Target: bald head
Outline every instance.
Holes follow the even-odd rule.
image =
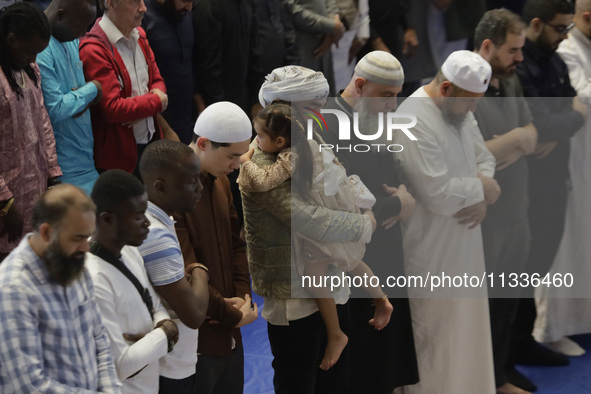
[[[71,208],[75,209],[83,213],[90,212],[94,213],[96,208],[92,201],[81,189],[69,184],[60,184],[45,192],[40,196],[33,207],[32,216],[32,226],[37,232],[42,224],[46,223],[53,227],[58,227]]]
[[[60,42],[67,42],[72,41],[85,35],[88,27],[92,24],[96,17],[96,5],[94,0],[53,0],[45,12],[49,22],[53,36]]]

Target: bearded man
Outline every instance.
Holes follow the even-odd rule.
[[[535,152],[528,159],[529,172],[528,183],[529,200],[528,217],[531,234],[528,259],[525,268],[526,274],[537,274],[543,278],[551,268],[563,235],[570,178],[569,172],[570,140],[585,123],[587,108],[579,98],[570,81],[568,67],[556,52],[559,45],[573,28],[574,5],[569,0],[528,0],[524,6],[522,18],[527,25],[523,54],[524,60],[517,66],[517,74],[528,102],[539,137]],[[570,364],[568,358],[547,350],[533,339],[532,333],[537,314],[533,286],[524,289],[513,326],[511,349],[512,356],[517,364],[548,365],[558,366]]]
[[[85,253],[89,251],[88,239],[95,230],[95,206],[83,191],[71,185],[64,184],[55,187],[41,195],[33,207],[33,233],[26,235],[0,266],[0,336],[2,345],[0,349],[0,393],[44,392],[48,389],[65,392],[79,391],[119,393],[121,390],[110,351],[109,341],[94,298],[94,290],[91,278],[84,265]]]
[[[417,203],[414,212],[406,221],[403,231],[404,258],[406,275],[425,277],[434,275],[483,277],[485,269],[480,225],[486,214],[487,205],[496,202],[500,193],[500,188],[494,179],[495,159],[486,147],[472,113],[486,90],[491,76],[491,67],[481,56],[468,51],[456,51],[449,56],[432,82],[413,93],[399,108],[400,113],[416,115],[417,124],[409,130],[418,140],[412,141],[403,133],[396,133],[394,141],[404,146],[402,152],[396,154],[408,179],[408,186]],[[421,380],[417,385],[404,387],[404,393],[494,393],[493,365],[486,288],[472,289],[468,286],[459,290],[444,282],[436,289],[409,288],[414,337]]]
[[[491,206],[482,225],[483,242],[487,272],[498,274],[503,273],[522,272],[527,260],[530,229],[527,221],[528,193],[527,187],[528,167],[526,156],[534,152],[537,140],[537,132],[520,84],[515,72],[518,64],[523,60],[522,51],[525,41],[525,25],[519,16],[505,9],[489,10],[480,21],[475,32],[476,51],[492,66],[492,77],[484,99],[479,101],[475,115],[487,147],[495,157],[497,164],[495,176],[503,192],[497,203]],[[516,315],[520,289],[503,289],[491,286],[489,293],[490,318],[497,393],[508,393],[517,394],[535,391],[536,387],[515,369],[509,358],[511,327]]]
[[[377,331],[367,323],[374,313],[371,299],[367,299],[364,293],[352,289],[352,296],[349,301],[351,324],[349,339],[351,369],[356,371],[351,377],[351,392],[392,393],[395,387],[417,383],[419,379],[412,328],[409,302],[406,296],[406,287],[385,290],[394,308],[390,322],[382,331]],[[400,221],[411,216],[416,201],[407,191],[399,163],[386,147],[390,142],[382,138],[379,151],[361,152],[345,149],[332,149],[350,175],[357,175],[377,199],[373,209],[378,225],[367,248],[363,259],[384,284],[388,275],[404,276],[404,267],[401,226]],[[364,134],[372,134],[379,129],[379,117],[396,109],[397,102],[396,97],[402,89],[404,74],[401,64],[392,54],[382,51],[373,51],[363,57],[355,67],[355,72],[346,89],[334,100],[330,99],[324,109],[344,111],[353,126],[354,114],[358,115],[358,130]],[[321,135],[327,143],[334,146],[352,144],[371,144],[376,141],[363,141],[352,132],[350,141],[339,141],[339,124],[337,116],[325,115],[328,130]],[[390,370],[388,374],[380,373],[384,369]]]

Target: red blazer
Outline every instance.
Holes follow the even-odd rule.
[[[138,161],[136,143],[132,128],[123,124],[156,115],[162,111],[161,102],[157,95],[150,93],[135,97],[131,97],[131,82],[129,74],[118,51],[110,42],[99,24],[99,18],[90,31],[80,41],[80,57],[83,63],[84,74],[87,81],[96,80],[102,85],[103,96],[99,105],[91,108],[91,115],[94,138],[94,158],[96,167],[102,169],[121,169],[133,173]],[[140,35],[138,42],[144,54],[149,72],[149,90],[156,88],[166,93],[166,87],[155,61],[154,55],[150,47],[143,29],[139,26],[138,30]],[[154,123],[156,130],[154,138],[162,139],[162,132],[154,117]]]

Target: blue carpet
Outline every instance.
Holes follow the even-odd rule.
[[[591,334],[571,337],[588,352],[582,357],[570,357],[571,365],[564,367],[534,367],[518,366],[518,369],[538,386],[537,394],[591,394]],[[259,317],[256,321],[242,329],[245,357],[245,394],[273,394],[273,380],[272,358],[267,335],[267,326],[265,321],[260,315],[260,311],[263,304],[263,299],[255,294],[254,299],[259,308]]]

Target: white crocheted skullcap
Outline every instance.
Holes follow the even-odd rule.
[[[225,101],[210,104],[199,116],[194,127],[194,133],[197,135],[218,143],[233,143],[242,142],[248,140],[252,137],[252,125],[250,119],[246,114],[238,105]]]
[[[363,57],[356,65],[354,72],[357,77],[361,77],[371,82],[382,85],[397,87],[403,85],[404,81],[404,72],[401,63],[390,53],[383,51],[372,51]]]

